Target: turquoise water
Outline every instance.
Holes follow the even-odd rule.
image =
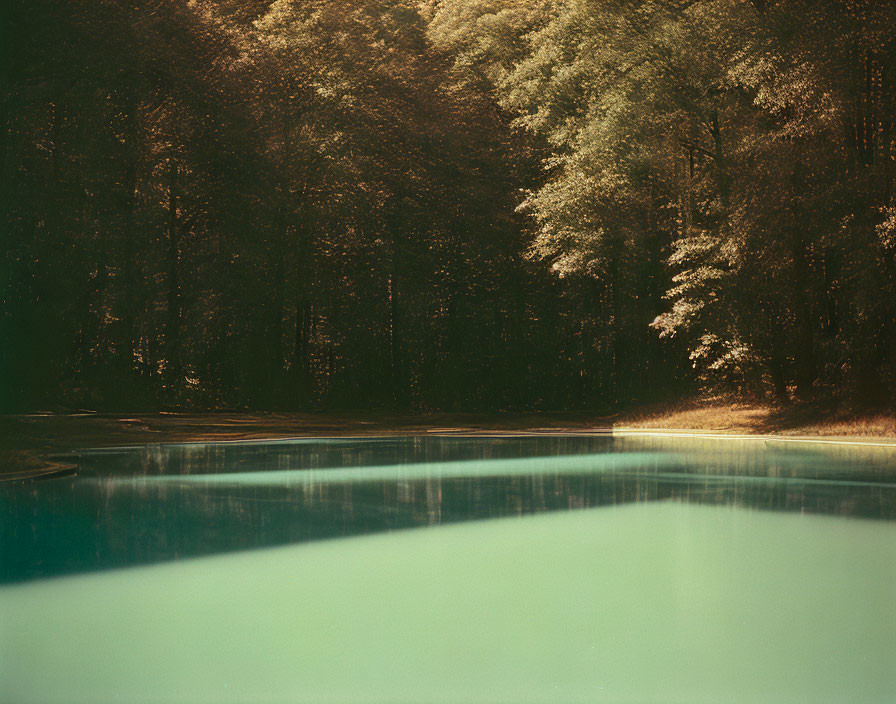
[[[363,441],[160,447],[84,454],[76,476],[0,488],[5,507],[0,615],[0,700],[14,702],[722,702],[892,702],[896,697],[896,458],[892,449],[784,447],[754,441],[545,436],[480,439],[433,437]]]

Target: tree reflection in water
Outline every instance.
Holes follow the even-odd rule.
[[[3,544],[8,547],[0,578],[6,582],[246,549],[473,520],[653,501],[674,501],[888,520],[896,519],[896,484],[893,480],[893,450],[855,447],[781,446],[750,440],[725,441],[630,437],[547,435],[473,438],[431,436],[402,438],[203,445],[156,446],[83,454],[77,476],[2,488],[2,496],[9,508],[3,519]]]

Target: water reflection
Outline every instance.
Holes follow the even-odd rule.
[[[782,447],[758,442],[591,436],[479,438],[429,437],[204,445],[150,446],[123,451],[84,453],[77,476],[1,488],[3,557],[0,580],[8,582],[67,573],[148,563],[206,554],[479,519],[650,501],[676,501],[890,520],[896,518],[895,451],[852,447]]]

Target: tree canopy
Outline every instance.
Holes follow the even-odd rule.
[[[0,400],[4,410],[44,408],[205,408],[599,409],[674,399],[707,387],[778,400],[839,396],[871,405],[889,403],[896,391],[896,133],[896,6],[871,0],[302,0],[96,0],[9,0],[4,9],[7,28],[3,154],[5,230],[0,280]]]

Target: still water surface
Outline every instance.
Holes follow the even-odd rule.
[[[0,487],[3,515],[0,526],[0,701],[345,702],[891,702],[896,700],[896,449],[783,445],[754,440],[569,436],[433,437],[159,446],[83,453],[75,476]]]

